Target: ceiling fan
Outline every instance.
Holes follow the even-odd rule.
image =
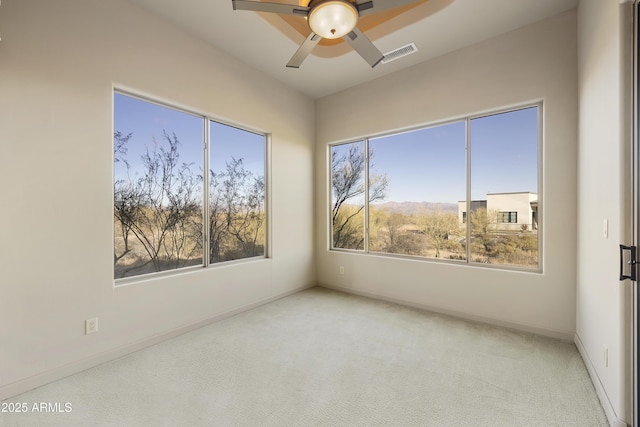
[[[311,32],[290,60],[286,66],[292,68],[299,68],[305,59],[322,38],[335,39],[342,37],[372,68],[379,64],[384,56],[356,25],[359,17],[410,4],[420,0],[311,0],[307,6],[265,2],[253,0],[232,0],[234,10],[246,10],[299,16],[307,19]]]

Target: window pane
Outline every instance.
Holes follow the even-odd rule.
[[[121,278],[203,264],[202,235],[203,230],[202,171],[203,119],[189,114],[121,94],[114,93],[114,278]]]
[[[532,267],[538,266],[538,163],[538,106],[474,119],[470,123],[471,148],[471,180],[472,206],[470,218],[471,228],[471,260],[475,262]]]
[[[211,263],[265,255],[265,229],[266,225],[265,204],[265,137],[261,135],[219,123],[210,121],[210,141],[209,230],[210,242],[209,247]]]
[[[331,215],[332,221],[332,248],[364,250],[364,200],[365,150],[363,141],[353,143],[331,146],[332,209]]]
[[[369,244],[370,251],[460,260],[466,260],[464,217],[464,212],[459,215],[458,210],[459,201],[466,198],[465,122],[454,123],[369,140],[370,162],[369,168],[370,226]]]

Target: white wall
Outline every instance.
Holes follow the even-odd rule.
[[[531,202],[537,202],[537,194],[531,193],[502,193],[498,194],[487,194],[487,212],[517,212],[517,223],[496,223],[497,229],[508,230],[521,230],[522,226],[526,225],[529,230],[533,230],[533,226],[532,216],[533,210],[531,206]]]
[[[576,215],[577,78],[576,13],[572,11],[552,18],[322,99],[316,102],[317,230],[318,282],[323,285],[386,298],[450,313],[572,340],[575,331]],[[328,251],[328,221],[329,204],[327,162],[329,143],[430,123],[534,101],[544,100],[544,139],[542,203],[544,274],[529,273]],[[345,266],[345,275],[339,275],[339,266]]]
[[[227,313],[315,284],[313,171],[314,101],[267,77],[122,0],[4,0],[0,12],[0,181],[2,188],[2,208],[0,212],[0,399],[159,339]],[[272,259],[226,266],[114,288],[113,277],[112,87],[116,84],[222,119],[272,133]],[[98,316],[100,332],[84,336],[84,319]]]
[[[626,368],[626,357],[629,351],[625,348],[626,330],[625,294],[628,283],[618,282],[618,244],[623,243],[630,244],[628,217],[629,209],[627,183],[630,183],[628,163],[628,142],[625,138],[624,122],[623,91],[631,93],[631,88],[624,86],[622,75],[622,66],[621,7],[618,0],[582,0],[579,7],[579,86],[580,96],[578,176],[578,242],[577,287],[577,342],[588,365],[610,421],[630,419],[630,408],[625,399],[627,388],[626,378],[632,378]],[[602,233],[604,220],[609,220],[609,234],[607,239]],[[604,346],[608,348],[609,362],[607,368],[603,355]]]

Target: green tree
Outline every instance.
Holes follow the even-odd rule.
[[[496,245],[496,240],[495,235],[497,219],[497,212],[493,211],[489,211],[485,208],[478,208],[469,215],[471,228],[472,246],[472,252],[476,255],[485,256],[487,261],[494,255],[494,248]]]
[[[434,249],[436,258],[440,258],[440,251],[450,243],[450,236],[459,234],[460,228],[457,215],[453,213],[447,213],[440,211],[433,212],[423,211],[419,217],[418,223],[421,231]]]
[[[131,235],[147,254],[120,272],[118,277],[123,277],[131,271],[151,264],[154,271],[178,268],[191,263],[194,255],[201,252],[202,244],[202,209],[198,199],[201,179],[191,170],[192,165],[179,162],[179,141],[176,135],[164,132],[162,141],[153,140],[152,149],[148,147],[140,159],[141,170],[134,174],[127,158],[127,144],[132,135],[116,131],[114,135],[114,154],[115,162],[123,162],[127,175],[114,181],[114,217],[124,241],[124,247],[117,254],[117,247],[114,251],[114,266],[132,252]]]
[[[367,157],[361,145],[352,143],[347,153],[341,155],[335,147],[332,152],[332,158],[331,173],[333,198],[332,213],[333,239],[333,247],[339,248],[362,249],[364,242],[364,202],[353,203],[364,196],[365,190],[364,175]],[[369,203],[384,199],[388,184],[387,175],[369,175]],[[373,152],[369,149],[369,163],[373,158]],[[356,225],[356,219],[361,219],[361,225]]]
[[[115,181],[114,186],[114,217],[118,222],[116,232],[119,232],[123,241],[123,248],[117,248],[114,244],[114,265],[116,265],[121,259],[130,254],[132,250],[129,238],[131,234],[131,224],[135,216],[140,196],[133,192],[133,188],[126,179],[120,179]],[[124,163],[127,172],[131,169],[126,157],[127,151],[127,144],[132,135],[131,133],[125,135],[118,131],[114,133],[114,163]],[[119,254],[118,249],[121,249]]]
[[[264,177],[255,174],[245,168],[243,159],[232,158],[226,165],[226,170],[216,173],[210,170],[210,217],[209,221],[211,261],[216,262],[232,259],[256,256],[264,253],[265,189]]]

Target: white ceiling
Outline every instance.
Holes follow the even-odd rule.
[[[578,0],[431,0],[366,32],[368,36],[383,54],[414,41],[417,46],[418,53],[372,68],[344,43],[334,46],[318,46],[297,70],[284,67],[305,38],[287,25],[283,25],[286,35],[257,13],[249,11],[233,11],[231,0],[128,0],[133,3],[171,22],[253,67],[266,73],[313,98],[319,98],[413,65],[577,7]],[[343,54],[332,57],[321,57],[314,54],[327,49],[340,49]],[[424,19],[407,24],[407,14],[424,14]],[[298,4],[295,0],[269,0],[273,2]],[[266,17],[278,21],[278,17],[274,15]]]

